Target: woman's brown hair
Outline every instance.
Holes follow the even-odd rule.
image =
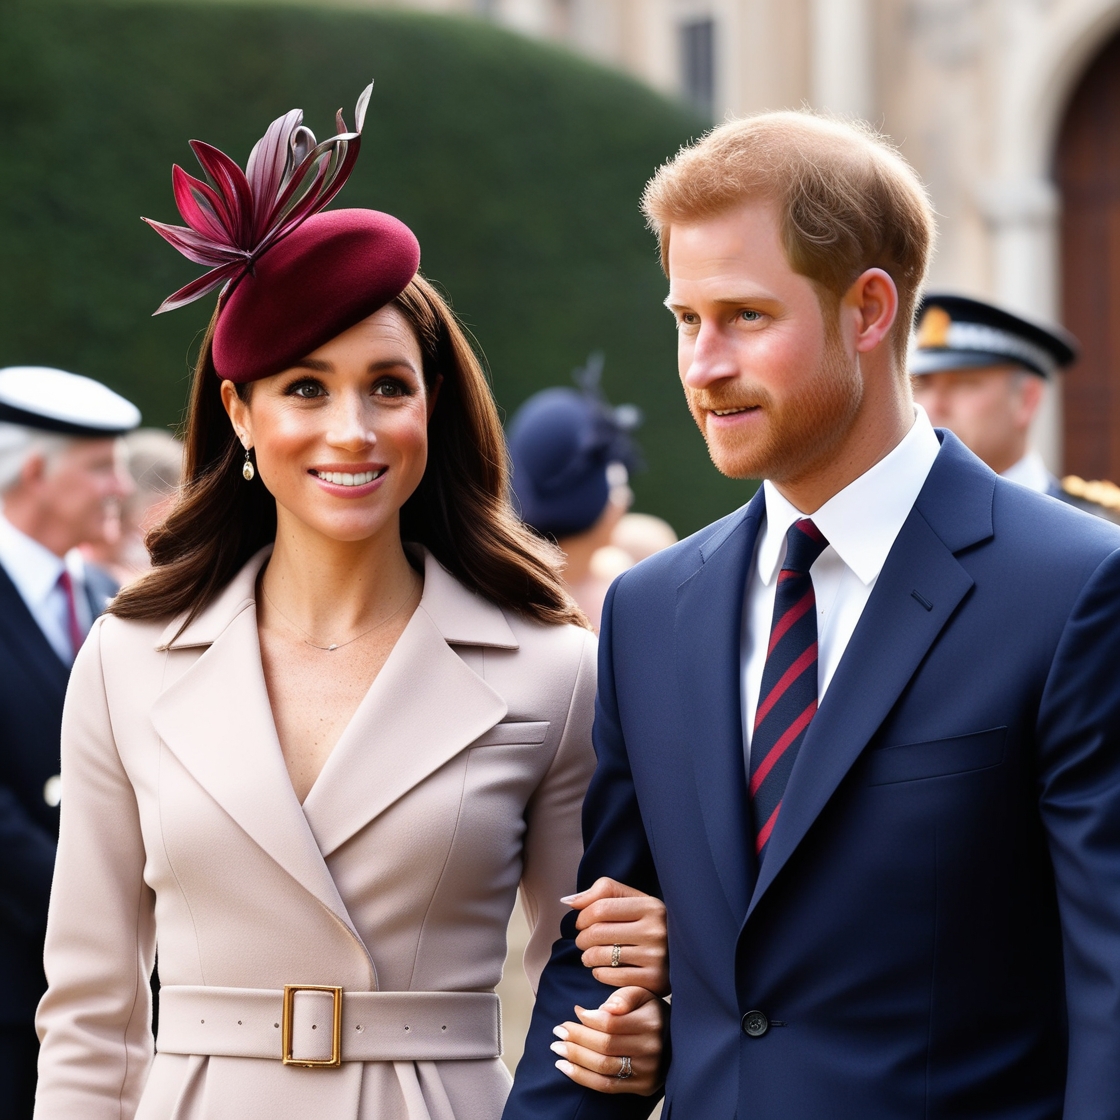
[[[392,304],[410,323],[420,344],[426,385],[440,390],[429,424],[429,452],[426,470],[418,488],[401,509],[401,539],[423,545],[460,583],[498,606],[544,623],[588,623],[568,593],[559,573],[561,554],[520,522],[509,503],[507,453],[498,414],[481,365],[448,305],[429,282],[418,275]],[[216,313],[205,337],[195,371],[186,424],[184,478],[180,498],[167,519],[147,536],[154,569],[118,595],[108,609],[122,619],[163,620],[186,614],[185,626],[220,592],[256,551],[276,538],[276,502],[258,479],[247,483],[242,476],[243,450],[224,409],[210,352]]]

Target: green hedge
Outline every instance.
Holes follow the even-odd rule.
[[[186,140],[203,137],[242,161],[270,119],[298,104],[319,136],[333,130],[333,111],[343,105],[350,120],[356,95],[372,75],[376,80],[363,155],[338,204],[374,206],[394,212],[418,231],[425,272],[444,286],[487,357],[499,403],[509,413],[534,390],[567,380],[591,349],[606,351],[605,387],[614,401],[636,401],[648,415],[641,437],[650,469],[635,480],[639,508],[664,516],[686,533],[745,501],[749,488],[718,477],[686,412],[676,379],[672,325],[660,303],[666,288],[636,206],[643,183],[655,167],[704,126],[696,116],[625,77],[479,22],[396,13],[89,0],[1,0],[0,5],[0,118],[5,133],[0,165],[0,364],[47,363],[100,377],[139,403],[149,424],[174,424],[182,408],[189,364],[213,300],[154,319],[149,316],[162,297],[199,272],[139,222],[140,214],[176,222],[169,168],[175,161],[198,173]]]

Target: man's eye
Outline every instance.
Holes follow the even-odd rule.
[[[762,317],[761,313],[754,310],[743,310],[740,314],[744,321],[752,322],[760,320]]]

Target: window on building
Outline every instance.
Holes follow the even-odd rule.
[[[715,94],[715,21],[709,17],[684,21],[679,27],[682,87],[685,97],[710,117],[714,112]]]

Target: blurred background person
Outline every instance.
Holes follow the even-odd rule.
[[[131,432],[124,437],[128,469],[134,485],[133,491],[120,504],[118,532],[106,534],[100,542],[88,542],[82,545],[82,556],[110,573],[119,584],[127,583],[150,569],[150,558],[145,542],[148,532],[163,521],[177,497],[182,473],[183,451],[181,443],[165,429],[145,428]]]
[[[619,521],[612,534],[612,546],[620,549],[630,557],[633,563],[637,563],[660,551],[678,542],[678,537],[671,525],[663,519],[646,513],[631,512],[624,515]]]
[[[634,499],[628,484],[629,473],[640,464],[637,448],[629,434],[641,424],[641,413],[633,405],[610,406],[601,392],[602,354],[596,353],[573,375],[580,389],[561,387],[548,388],[530,397],[516,412],[509,425],[508,437],[515,504],[525,522],[541,535],[555,540],[565,555],[564,578],[572,594],[597,631],[605,593],[617,572],[608,570],[605,576],[593,570],[592,559],[598,551],[612,543],[612,534]]]
[[[106,387],[87,378],[57,370],[34,367],[0,369],[0,776],[0,1061],[0,1117],[21,1120],[32,1115],[38,1045],[33,1024],[35,1009],[46,985],[42,964],[43,939],[58,830],[60,791],[60,728],[64,695],[71,664],[84,636],[118,586],[104,571],[83,562],[78,544],[102,537],[108,510],[131,494],[120,436],[140,423],[139,410]]]
[[[1078,345],[1073,336],[1059,327],[1036,324],[993,304],[950,293],[930,293],[922,300],[917,314],[918,328],[910,360],[915,399],[925,409],[934,425],[949,429],[992,469],[1010,480],[1112,520],[1120,521],[1120,500],[1110,507],[1088,499],[1088,485],[1073,476],[1059,482],[1030,443],[1030,429],[1053,375],[1076,360]]]

